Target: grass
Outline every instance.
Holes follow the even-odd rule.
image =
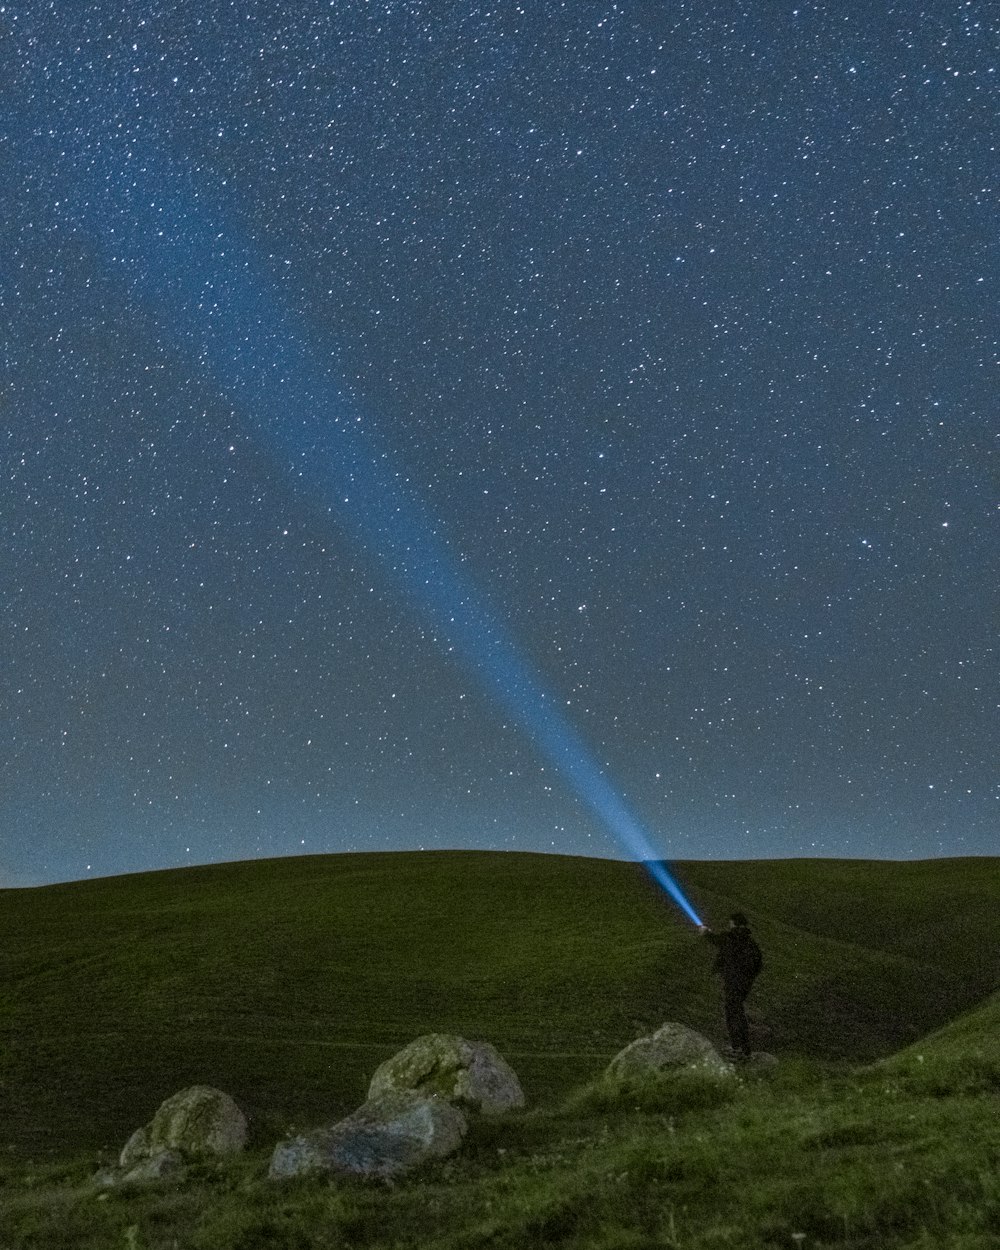
[[[839,1250],[891,1247],[991,1246],[1000,1234],[1000,1150],[995,1129],[995,1096],[932,1097],[847,1071],[797,1067],[787,1083],[780,1071],[733,1087],[725,1101],[707,1100],[678,1083],[673,1104],[664,1088],[654,1103],[636,1107],[630,1093],[595,1104],[579,1099],[475,1127],[461,1155],[393,1186],[347,1181],[268,1184],[265,1150],[220,1167],[205,1167],[185,1186],[101,1197],[85,1184],[93,1160],[49,1164],[9,1182],[6,1208],[11,1250],[95,1250],[132,1243],[147,1250],[250,1250],[254,1247],[435,1247],[439,1250],[515,1250],[538,1245],[616,1249],[673,1246],[694,1250],[801,1245]]]
[[[709,956],[636,865],[535,856],[441,853],[317,858],[212,867],[4,893],[0,914],[0,1228],[1,1249],[248,1250],[252,1247],[521,1247],[545,1244],[611,1250],[653,1247],[984,1247],[1000,1243],[1000,1143],[995,1130],[1000,1084],[998,969],[985,957],[1000,897],[995,860],[873,865],[814,861],[682,865],[679,872],[706,916],[719,921],[736,905],[750,912],[768,960],[752,1002],[757,1037],[781,1058],[780,1066],[725,1083],[694,1075],[641,1088],[600,1077],[609,1057],[639,1033],[672,1018],[721,1040]],[[416,1035],[433,1029],[493,1040],[523,1078],[533,1107],[504,1121],[476,1124],[461,1155],[393,1186],[352,1182],[267,1183],[269,1151],[286,1130],[331,1120],[358,1106],[376,1063]],[[196,1080],[224,1087],[252,1114],[252,1148],[238,1161],[198,1168],[186,1185],[101,1196],[89,1179],[165,1096]]]

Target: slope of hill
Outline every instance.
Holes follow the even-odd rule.
[[[638,864],[536,855],[443,852],[316,857],[230,864],[2,893],[0,911],[0,1120],[6,1145],[31,1154],[118,1144],[168,1093],[196,1081],[220,1085],[249,1110],[262,1140],[276,1123],[328,1120],[358,1104],[376,1063],[416,1035],[434,1030],[488,1038],[512,1061],[534,1101],[555,1099],[596,1072],[637,1033],[666,1019],[680,1020],[721,1040],[717,995],[707,950]],[[678,865],[678,872],[706,917],[719,923],[734,905],[750,912],[768,960],[751,1005],[759,1043],[776,1052],[863,1061],[887,1054],[972,1008],[997,984],[996,968],[984,939],[1000,913],[1000,880],[995,861],[955,860],[910,864],[803,860]]]
[[[1000,1045],[996,1042],[1000,1032],[1000,994],[995,994],[948,1024],[875,1065],[872,1071],[881,1079],[887,1079],[911,1094],[950,1098],[959,1095],[974,1095],[983,1091],[1000,1091]]]

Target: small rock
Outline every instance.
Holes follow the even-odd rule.
[[[144,1125],[135,1131],[126,1143],[121,1152],[119,1159],[119,1163],[122,1168],[129,1168],[140,1161],[149,1157],[151,1153],[150,1125]]]
[[[93,1179],[93,1183],[101,1192],[98,1196],[98,1201],[107,1197],[107,1191],[122,1187],[139,1186],[172,1178],[179,1179],[184,1172],[184,1160],[177,1151],[163,1150],[142,1159],[127,1168],[109,1168],[98,1171]]]
[[[122,1186],[141,1185],[171,1178],[177,1178],[183,1173],[184,1167],[183,1160],[178,1152],[169,1150],[159,1152],[142,1161],[122,1175],[118,1183]]]

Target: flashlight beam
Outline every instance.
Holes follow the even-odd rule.
[[[126,144],[94,115],[90,123],[99,137],[92,152],[80,157],[71,200],[79,228],[100,247],[105,261],[138,301],[233,401],[258,438],[298,484],[364,547],[375,554],[437,631],[446,637],[485,693],[499,703],[592,814],[634,855],[695,925],[701,920],[655,849],[651,839],[528,664],[495,611],[464,573],[419,501],[404,492],[375,433],[366,430],[356,404],[339,387],[329,368],[330,349],[280,297],[276,280],[218,208],[208,209],[205,188],[165,160],[155,142]]]

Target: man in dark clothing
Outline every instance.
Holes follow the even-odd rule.
[[[713,932],[706,926],[699,926],[699,933],[717,948],[714,968],[722,977],[725,1019],[732,1049],[738,1057],[746,1059],[751,1055],[749,1028],[744,1005],[753,983],[763,964],[761,951],[751,934],[747,918],[741,911],[731,915],[728,928],[721,932]]]

